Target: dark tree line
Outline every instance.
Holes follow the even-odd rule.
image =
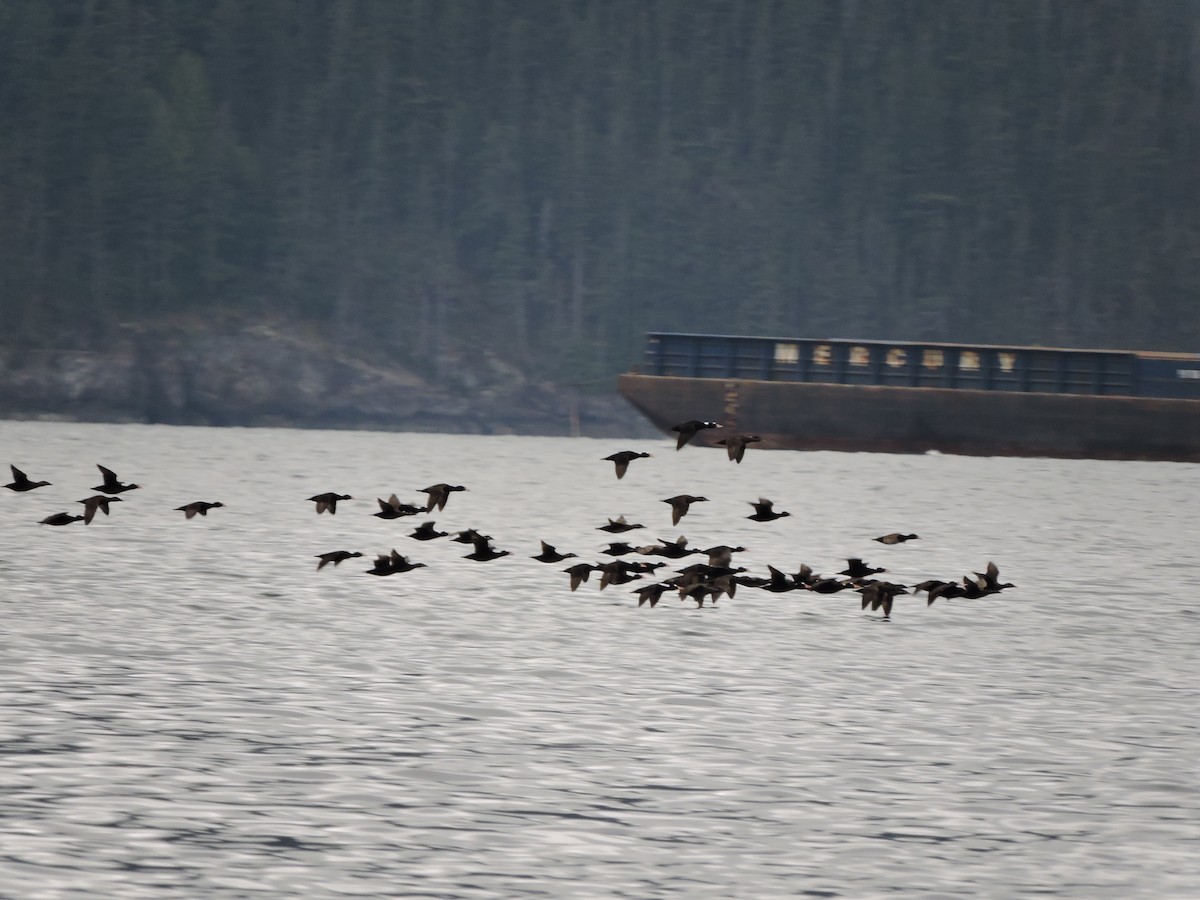
[[[595,379],[627,367],[646,329],[1200,349],[1200,7],[1189,0],[748,0],[162,0],[14,0],[0,5],[0,269],[5,340],[32,346],[90,346],[127,321],[280,321],[432,371],[484,346],[545,378]]]

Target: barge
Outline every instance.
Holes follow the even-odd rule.
[[[1041,347],[652,333],[647,336],[644,359],[636,371],[619,376],[618,391],[661,431],[689,419],[714,420],[740,432],[760,435],[763,447],[818,450],[1110,459],[1200,462],[1200,354],[1068,349]],[[721,438],[720,430],[698,434],[696,443],[712,443]]]

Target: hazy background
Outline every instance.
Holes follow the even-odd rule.
[[[484,376],[612,387],[612,376],[636,361],[642,334],[650,329],[1194,350],[1200,348],[1200,104],[1200,7],[1187,0],[993,3],[982,0],[808,0],[804,2],[479,0],[475,2],[303,0],[56,3],[27,0],[0,5],[0,349],[99,351],[134,325],[194,333],[272,324],[325,350],[404,368],[429,384],[450,384],[488,357]]]

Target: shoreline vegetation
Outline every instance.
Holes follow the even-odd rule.
[[[637,0],[478,0],[471,2],[312,0],[73,3],[26,0],[0,5],[0,414],[458,429],[569,430],[571,397],[578,389],[581,424],[638,420],[613,393],[616,377],[638,361],[645,333],[655,331],[1192,351],[1200,347],[1200,105],[1200,12],[1194,2],[1005,4],[992,2]]]

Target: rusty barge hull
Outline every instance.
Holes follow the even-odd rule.
[[[1200,462],[1200,402],[1188,399],[1033,393],[821,383],[627,374],[619,376],[618,391],[657,427],[666,432],[674,425],[691,418],[713,419],[739,431],[762,436],[762,446],[783,449],[913,453],[938,452],[963,455]],[[701,432],[695,442],[711,444],[721,436],[716,432]]]

